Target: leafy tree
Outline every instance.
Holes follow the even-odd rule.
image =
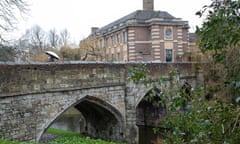
[[[153,97],[160,97],[158,103],[162,107],[166,109],[167,115],[161,119],[159,124],[154,128],[154,132],[159,134],[163,139],[163,143],[178,144],[201,143],[228,144],[236,144],[240,142],[240,130],[239,126],[240,120],[240,105],[235,105],[232,103],[225,102],[220,99],[211,100],[209,101],[204,98],[204,94],[206,93],[206,89],[203,87],[192,89],[188,91],[182,86],[180,84],[176,77],[178,73],[177,69],[169,71],[169,78],[160,78],[157,82],[148,77],[148,71],[145,66],[140,66],[142,67],[130,68],[129,71],[130,80],[136,83],[143,83],[147,87],[151,89],[161,88],[161,93],[154,95],[147,95],[146,99],[150,102],[156,98]],[[167,80],[171,80],[170,85],[166,86]]]
[[[213,0],[212,4],[208,6],[204,6],[202,10],[195,13],[201,17],[207,14],[207,17],[201,28],[197,27],[197,33],[200,39],[200,45],[199,45],[203,52],[210,51],[212,51],[213,57],[216,63],[217,62],[225,62],[226,60],[226,53],[229,49],[238,45],[239,44],[240,36],[240,24],[239,26],[240,20],[239,14],[240,14],[239,10],[240,6],[240,2],[235,0]]]
[[[240,1],[236,0],[213,0],[209,6],[204,6],[203,9],[196,13],[198,15],[201,17],[207,14],[207,17],[201,28],[197,27],[197,32],[199,39],[199,44],[200,48],[203,52],[209,56],[209,64],[206,69],[207,75],[207,81],[211,87],[213,92],[218,92],[218,96],[224,98],[227,100],[233,100],[239,96],[240,91],[240,87],[238,84],[240,81],[240,56],[239,58],[240,52],[239,44],[240,36]]]

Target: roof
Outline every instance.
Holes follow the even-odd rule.
[[[161,11],[143,10],[137,10],[109,24],[97,30],[95,34],[99,33],[103,33],[108,31],[108,30],[113,28],[115,27],[126,26],[126,24],[128,21],[132,21],[135,25],[144,24],[149,24],[153,21],[149,22],[147,21],[155,18],[157,21],[157,18],[159,23],[166,23],[170,25],[171,23],[183,25],[186,24],[186,21],[182,21],[181,19],[177,18],[176,18],[167,12],[165,11]],[[161,18],[161,21],[159,21],[160,20]],[[187,25],[188,27],[188,24]]]

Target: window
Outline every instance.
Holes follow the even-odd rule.
[[[100,43],[100,48],[102,48],[103,47],[103,43],[101,38]]]
[[[109,43],[108,41],[109,39],[107,36],[105,39],[105,46],[108,47],[109,46],[108,42]]]
[[[172,49],[166,49],[166,62],[172,62]]]
[[[114,47],[114,36],[111,36],[112,47],[113,45]]]
[[[123,42],[126,43],[127,43],[127,31],[124,31],[123,34]]]
[[[120,34],[117,34],[117,42],[119,45],[120,41]]]
[[[166,28],[165,31],[165,38],[168,39],[172,39],[172,29],[170,28]]]

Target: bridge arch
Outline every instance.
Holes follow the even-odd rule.
[[[163,107],[159,105],[159,101],[161,101],[161,94],[160,96],[161,90],[158,88],[150,88],[152,89],[148,89],[148,90],[143,96],[140,102],[137,104],[136,109],[136,114],[137,120],[136,124],[139,126],[148,126],[153,127],[157,125],[161,118],[162,119],[166,114],[166,109]]]
[[[151,87],[147,87],[143,84],[136,84],[138,85],[134,84],[133,89],[133,91],[137,92],[136,93],[136,97],[135,108],[137,108],[137,107],[142,100],[143,100],[146,95],[152,88]]]
[[[84,117],[85,119],[85,131],[84,133],[92,137],[102,138],[103,139],[115,141],[123,140],[124,136],[125,126],[125,121],[123,116],[114,106],[103,100],[97,97],[96,97],[88,95],[87,96],[83,98],[78,102],[76,103],[74,107],[80,111]]]
[[[89,136],[96,138],[101,138],[106,140],[119,141],[123,141],[125,136],[125,120],[124,113],[123,109],[117,108],[116,103],[118,102],[111,101],[105,98],[111,97],[111,89],[115,89],[115,87],[108,87],[104,88],[98,88],[82,90],[78,90],[71,92],[65,92],[47,93],[43,94],[48,96],[46,97],[51,97],[55,101],[51,108],[44,109],[40,110],[45,114],[45,119],[40,123],[38,127],[39,133],[36,133],[36,141],[39,141],[44,132],[50,127],[52,123],[66,111],[70,108],[74,107],[81,112],[84,118],[84,122],[83,122],[85,129],[83,133]],[[121,90],[118,86],[117,88],[121,91]]]
[[[136,103],[136,114],[137,120],[136,124],[138,125],[151,126],[155,126],[160,122],[163,117],[167,115],[167,113],[166,108],[160,105],[159,106],[159,101],[161,101],[161,93],[164,88],[168,88],[167,89],[170,87],[160,87],[148,88],[142,85],[138,85],[138,89],[141,94],[142,92],[142,95],[138,94],[136,95],[139,95],[138,99]],[[178,93],[188,101],[192,98],[191,88],[192,89],[191,83],[190,83],[187,81],[180,81],[176,84],[179,85],[175,88],[179,89]]]
[[[133,84],[133,87],[132,87],[136,93],[136,99],[135,108],[137,108],[137,107],[144,98],[144,96],[145,98],[152,89],[153,91],[153,88],[152,87],[148,87],[141,83],[139,84]],[[181,89],[182,91],[183,92],[189,96],[190,98],[191,96],[191,89],[194,87],[196,87],[194,83],[195,82],[190,79],[191,80],[185,80],[185,78],[181,78],[183,79],[178,80],[176,84],[177,84],[177,88]],[[169,81],[165,81],[164,85],[156,87],[155,90],[159,92],[160,92],[164,89],[169,89],[169,87],[171,84],[171,82]]]

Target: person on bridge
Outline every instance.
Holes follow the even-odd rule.
[[[49,57],[48,58],[48,62],[54,62],[56,58],[58,61],[60,58],[55,52],[49,51],[45,51],[45,55],[46,53]]]

